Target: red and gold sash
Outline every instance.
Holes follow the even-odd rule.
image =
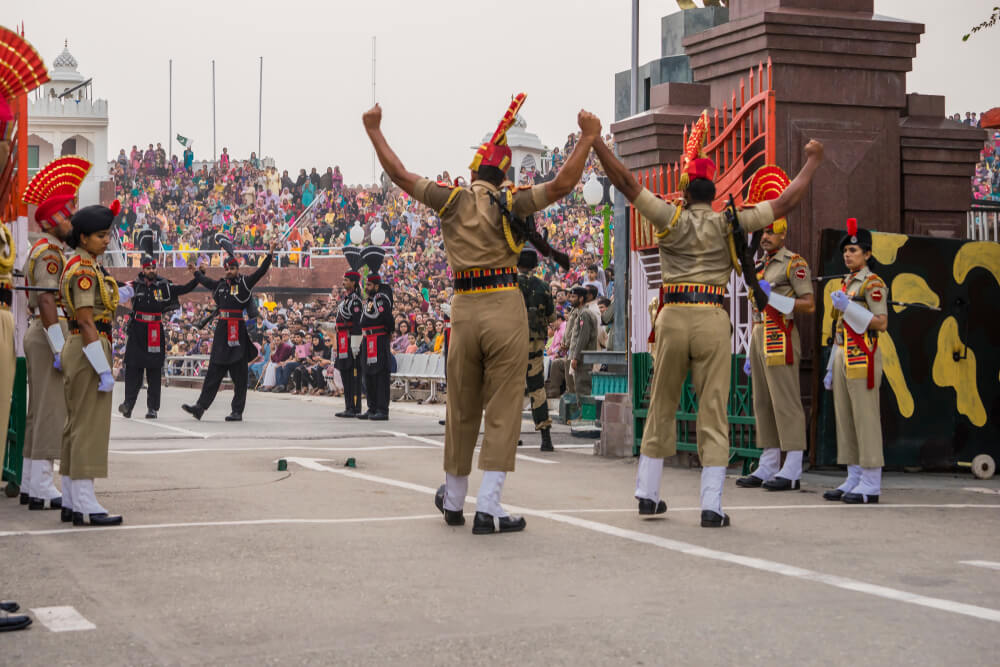
[[[794,361],[794,351],[790,335],[794,325],[794,320],[786,320],[784,316],[769,304],[764,310],[763,317],[765,332],[764,346],[767,366],[793,365]]]

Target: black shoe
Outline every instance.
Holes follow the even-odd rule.
[[[833,490],[828,490],[823,493],[823,499],[830,501],[838,501],[842,500],[844,495],[845,495],[843,491],[839,489],[831,489]]]
[[[710,510],[703,510],[701,514],[701,527],[725,527],[730,525],[730,517],[727,515],[722,515]]]
[[[148,419],[157,419],[157,411],[152,409],[148,409],[146,415],[145,413],[145,418]]]
[[[655,504],[653,500],[644,498],[637,498],[638,502],[638,511],[640,515],[653,515],[666,513],[667,509],[667,505],[664,500],[660,500]]]
[[[523,446],[523,442],[522,440],[518,440],[517,447],[521,447]]]
[[[19,503],[22,505],[28,505],[30,500],[29,494],[25,492],[20,492],[19,499]]]
[[[465,518],[462,511],[450,510],[445,509],[443,504],[446,486],[441,484],[435,496],[435,505],[439,511],[441,511],[448,526],[461,526],[465,524]]]
[[[243,419],[242,414],[235,411],[225,417],[225,421],[230,422],[241,422]]]
[[[17,612],[20,608],[18,603],[13,601],[0,601],[0,611],[11,613]]]
[[[32,621],[30,617],[22,615],[18,615],[16,616],[12,616],[0,617],[0,632],[8,631],[12,631],[24,629],[31,625]]]
[[[760,487],[764,484],[764,480],[762,478],[752,475],[741,477],[735,481],[736,486],[744,488],[756,488]]]
[[[388,414],[383,412],[376,412],[369,415],[369,420],[374,421],[384,421],[389,419]]]
[[[61,496],[52,499],[30,498],[29,503],[29,510],[50,510],[61,509],[62,505]]]
[[[476,511],[472,532],[477,535],[486,534],[512,532],[517,532],[522,530],[526,527],[526,522],[524,518],[511,515],[504,517],[498,517],[482,512]]]
[[[763,488],[769,491],[777,491],[800,490],[800,480],[791,480],[778,476],[763,483]]]
[[[439,425],[444,426],[446,425],[446,420],[442,419],[438,421]]]
[[[545,428],[540,431],[541,435],[541,444],[540,451],[547,452],[554,452],[554,447],[551,438],[550,428]]]
[[[132,407],[127,405],[126,403],[123,403],[118,406],[118,411],[126,418],[130,418],[132,413]]]
[[[877,504],[879,501],[879,495],[871,495],[856,493],[845,493],[842,499],[844,503],[851,504]]]
[[[335,414],[335,417],[342,418],[357,418],[358,413],[353,410],[346,410]]]
[[[183,404],[182,409],[190,414],[195,417],[199,421],[204,413],[204,408],[203,408],[196,404],[192,405],[187,404]]]
[[[371,417],[369,412],[363,412],[365,413],[361,413],[357,414],[357,418],[363,420],[367,420]]]
[[[73,521],[73,513],[72,508],[66,507],[61,507],[61,521],[68,523]]]
[[[124,518],[120,515],[111,515],[104,513],[85,514],[80,512],[73,512],[73,522],[74,526],[82,526],[86,525],[101,526],[114,526],[122,524]]]

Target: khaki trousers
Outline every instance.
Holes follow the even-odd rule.
[[[549,369],[549,377],[546,383],[546,392],[548,397],[553,398],[559,398],[563,393],[563,384],[567,385],[567,391],[569,391],[569,384],[571,380],[568,371],[568,361],[561,357],[552,359]]]
[[[107,478],[108,456],[112,403],[112,392],[98,392],[99,377],[83,353],[83,342],[81,334],[73,334],[67,337],[61,355],[67,416],[63,431],[60,468],[60,473],[74,479]],[[111,345],[104,336],[98,336],[106,356],[111,365]]]
[[[881,351],[877,349],[874,356],[875,370],[873,389],[867,389],[867,378],[847,379],[845,369],[843,346],[837,346],[834,351],[832,387],[834,396],[835,416],[837,436],[838,464],[847,465],[858,465],[863,468],[879,468],[884,465],[883,446],[880,413],[879,391],[882,375]]]
[[[544,376],[544,349],[546,341],[542,339],[529,339],[528,363],[526,379],[526,390],[531,402],[532,416],[536,431],[549,428],[552,424],[548,410],[548,402]]]
[[[24,337],[23,344],[26,361],[28,381],[28,403],[23,457],[32,459],[49,460],[59,458],[66,417],[66,401],[62,374],[53,367],[54,357],[41,319],[36,317],[32,320]],[[65,319],[59,319],[64,339],[68,337],[68,328]]]
[[[653,458],[664,458],[676,454],[676,414],[685,378],[690,370],[698,402],[698,412],[696,421],[698,454],[703,466],[727,466],[729,461],[729,445],[727,409],[730,385],[731,357],[731,325],[729,316],[724,309],[712,306],[692,305],[667,305],[659,311],[655,324],[656,349],[650,406],[641,446],[641,454]]]
[[[3,437],[0,441],[5,447],[10,416],[10,411],[15,371],[14,322],[10,309],[0,305],[0,427]],[[0,453],[0,465],[4,456]]]
[[[448,390],[444,471],[454,476],[470,475],[473,455],[485,409],[485,430],[478,465],[481,470],[509,472],[514,470],[517,443],[520,430],[525,381],[525,363],[528,353],[528,324],[523,299],[518,288],[478,294],[458,294],[452,300],[452,330],[447,363]]]
[[[804,451],[806,447],[806,428],[804,410],[801,403],[799,383],[800,343],[797,330],[793,328],[790,335],[794,354],[793,365],[767,366],[764,345],[765,324],[755,323],[751,337],[750,354],[754,412],[757,432],[757,445],[760,449],[779,447],[783,451]]]

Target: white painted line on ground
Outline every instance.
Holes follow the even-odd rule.
[[[94,630],[97,626],[86,619],[73,606],[35,607],[30,610],[37,620],[49,630],[55,632]]]
[[[728,563],[809,582],[821,583],[833,587],[894,601],[901,602],[1000,623],[1000,610],[976,606],[945,599],[929,597],[836,575],[827,574],[774,561],[735,554],[684,542],[562,514],[512,506],[508,506],[509,510],[526,515],[539,517],[604,534],[701,558]],[[436,489],[399,480],[392,479],[346,469],[332,468],[308,459],[298,459],[294,461],[310,469],[330,472],[346,476],[432,495],[436,493]]]
[[[855,511],[863,507],[867,509],[911,509],[918,508],[941,509],[960,509],[979,508],[1000,510],[1000,504],[918,504],[912,503],[888,504],[851,505],[846,503],[828,502],[824,504],[783,505],[725,506],[724,512],[737,512],[745,510],[761,511],[766,510],[834,509],[838,509]],[[637,513],[637,507],[625,509],[612,508],[606,509],[597,508],[575,509],[559,509],[543,510],[547,512],[572,514],[585,513]],[[669,507],[668,513],[701,511],[701,507]]]
[[[1000,563],[990,561],[971,560],[967,561],[959,561],[960,564],[963,564],[983,568],[1000,570]]]
[[[421,436],[410,435],[406,433],[386,430],[380,431],[401,438],[406,438],[434,445],[443,448],[445,443]],[[545,464],[558,464],[558,461],[540,458],[522,454],[517,454],[515,458]],[[477,446],[476,448],[477,452],[481,448]]]
[[[1000,495],[1000,489],[995,489],[980,487],[964,487],[963,490],[973,492],[985,494],[990,495]]]
[[[358,447],[324,447],[302,446],[285,446],[250,448],[227,448],[223,447],[211,448],[193,448],[146,450],[109,450],[109,453],[131,455],[173,454],[184,453],[217,452],[243,452],[302,451],[352,452],[365,451],[424,449],[434,449],[433,447],[416,445],[386,445],[384,446]]]
[[[305,519],[285,518],[203,522],[123,525],[101,527],[97,526],[57,529],[13,531],[0,531],[0,537],[43,536],[65,534],[83,535],[98,531],[108,531],[119,532],[143,530],[212,527],[270,525],[327,525],[388,522],[439,519],[441,514],[435,514],[382,517],[364,517],[333,519]]]
[[[594,445],[592,444],[556,444],[553,448],[560,449],[593,449]]]
[[[128,419],[116,414],[111,415],[116,419],[124,422],[126,421],[173,431],[188,435],[202,439],[207,439],[212,436],[209,434],[197,432],[182,428],[160,423],[152,420]]]

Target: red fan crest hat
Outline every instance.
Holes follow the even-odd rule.
[[[64,156],[54,160],[38,171],[26,187],[22,197],[25,203],[34,204],[38,207],[35,213],[35,221],[44,226],[54,226],[54,215],[61,212],[70,217],[71,213],[69,208],[76,197],[80,186],[92,166],[91,162],[79,156]]]
[[[38,52],[22,36],[7,28],[0,26],[0,122],[13,121],[14,115],[10,103],[18,96],[32,91],[50,80],[48,72]]]
[[[526,93],[519,93],[513,99],[494,133],[488,142],[481,144],[477,150],[469,169],[477,172],[481,166],[490,166],[495,167],[505,172],[510,165],[512,154],[507,142],[506,132],[513,126],[518,112],[526,99]]]
[[[745,204],[749,206],[778,198],[790,184],[791,181],[783,169],[775,165],[767,165],[757,170],[751,179]],[[774,221],[770,227],[774,233],[781,234],[787,232],[787,221],[784,217]]]

